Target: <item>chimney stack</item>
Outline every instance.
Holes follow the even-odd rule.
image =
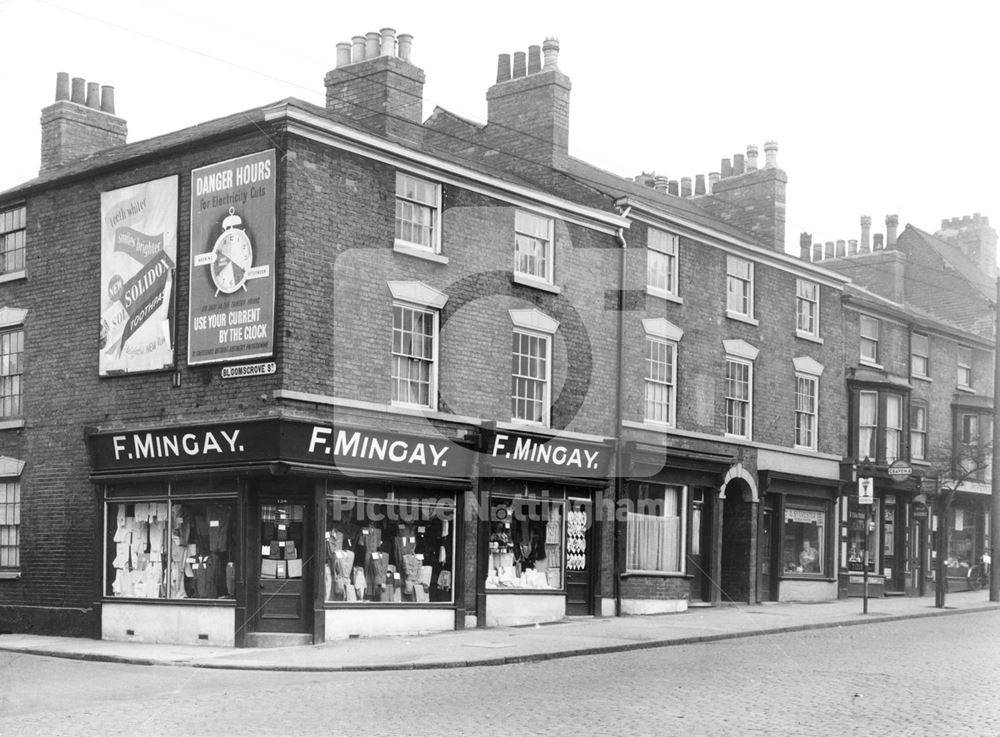
[[[553,38],[546,38],[539,51],[539,46],[530,46],[527,55],[522,51],[513,53],[513,72],[508,80],[504,74],[498,74],[497,81],[487,92],[487,125],[485,130],[488,143],[491,147],[514,153],[535,163],[549,166],[568,155],[570,79],[558,69],[559,41]],[[501,55],[497,68],[503,68],[505,55]]]
[[[325,75],[326,106],[329,111],[372,132],[409,143],[419,143],[422,137],[422,119],[424,72],[411,63],[412,36],[408,34],[397,35],[393,28],[383,28],[378,32],[370,32],[363,36],[353,36],[350,44],[338,43],[336,67]]]
[[[71,85],[68,73],[60,72],[57,76],[55,102],[41,111],[41,158],[40,173],[44,173],[67,163],[126,143],[127,135],[126,121],[115,116],[114,87],[87,82],[82,78],[73,78]]]
[[[762,170],[757,165],[757,146],[750,144],[747,148],[746,160],[743,154],[734,154],[732,161],[725,157],[721,162],[721,174],[713,182],[710,175],[712,196],[698,201],[700,205],[717,217],[744,231],[749,235],[777,251],[784,252],[787,175],[776,166],[777,144],[769,140],[764,145],[767,162]]]
[[[996,230],[989,225],[989,218],[975,212],[971,217],[967,216],[942,220],[941,228],[935,235],[960,249],[966,257],[992,278],[996,276],[996,265],[998,236]]]

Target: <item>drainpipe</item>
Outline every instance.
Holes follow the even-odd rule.
[[[614,484],[615,495],[614,506],[615,511],[613,524],[614,564],[613,576],[615,599],[615,616],[621,616],[621,573],[622,567],[620,557],[620,526],[617,516],[617,506],[624,494],[623,463],[623,453],[621,433],[623,420],[625,359],[624,354],[624,329],[626,269],[628,245],[624,235],[624,228],[619,228],[615,234],[621,249],[619,283],[618,352],[618,367],[616,383],[615,444],[616,474]],[[616,203],[616,207],[623,218],[627,218],[632,208],[624,203],[628,202],[624,198]]]

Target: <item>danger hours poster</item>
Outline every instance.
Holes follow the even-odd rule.
[[[191,261],[188,342],[188,365],[240,360],[271,355],[273,351],[276,172],[275,153],[273,149],[206,166],[191,172]]]
[[[164,178],[101,193],[101,312],[99,350],[99,375],[160,370],[174,366],[175,306],[178,206],[178,176]]]

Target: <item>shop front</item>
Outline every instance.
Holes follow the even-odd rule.
[[[485,626],[507,626],[561,620],[564,616],[613,615],[612,599],[602,593],[611,580],[611,565],[602,565],[602,549],[609,549],[614,507],[609,481],[613,450],[611,443],[490,428],[481,433],[479,552],[477,595],[479,617]]]
[[[946,540],[944,554],[944,564],[948,591],[961,591],[970,589],[969,573],[973,566],[981,563],[984,555],[989,555],[990,524],[990,498],[986,484],[969,482],[968,486],[982,489],[958,492],[945,514],[934,514],[932,520],[934,531],[939,532],[942,525],[946,525]],[[931,557],[939,555],[940,534],[936,534]],[[936,570],[929,575],[933,580]]]
[[[761,482],[766,491],[761,509],[759,556],[760,564],[759,599],[763,601],[824,601],[837,599],[836,550],[836,510],[838,483],[835,478],[828,481],[814,477],[805,477],[770,471],[762,471]]]
[[[461,591],[461,508],[470,484],[473,452],[442,435],[424,437],[290,419],[273,418],[206,425],[92,432],[88,438],[94,479],[106,519],[101,603],[103,639],[239,646],[320,641],[342,637],[449,630],[465,624],[456,590]]]

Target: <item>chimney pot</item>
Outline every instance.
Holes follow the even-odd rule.
[[[72,86],[71,101],[82,105],[85,104],[85,90],[86,82],[84,78],[74,77],[72,80]]]
[[[745,162],[743,154],[735,154],[733,157],[733,172],[734,176],[741,175],[745,173]]]
[[[746,160],[746,167],[747,171],[755,171],[759,168],[757,162],[758,156],[758,147],[754,144],[747,145]]]
[[[729,158],[725,158],[721,160],[721,178],[724,179],[731,177],[733,173],[731,162]]]
[[[382,28],[380,32],[381,37],[380,52],[381,56],[396,56],[395,28]]]
[[[777,168],[777,158],[778,145],[774,140],[764,142],[765,160],[765,168],[768,169]]]
[[[860,219],[861,228],[860,253],[866,253],[870,252],[870,239],[871,217],[867,215],[862,215]]]
[[[397,36],[398,50],[399,58],[410,63],[412,52],[412,44],[413,38],[412,34],[400,34]]]
[[[542,48],[544,59],[544,69],[558,69],[558,61],[559,43],[557,38],[546,38],[543,43]]]
[[[497,75],[496,83],[499,83],[511,80],[511,54],[501,53],[498,58]]]
[[[366,60],[378,57],[380,53],[381,37],[378,32],[367,32],[366,37],[364,56]]]
[[[351,63],[351,44],[348,42],[340,42],[336,44],[336,69],[347,65]]]
[[[541,71],[541,47],[538,45],[530,45],[528,49],[528,59],[527,74],[534,74]]]
[[[705,174],[698,174],[695,178],[695,186],[694,195],[702,195],[706,194],[705,178]]]
[[[883,234],[879,233],[873,234],[873,244],[872,251],[879,251],[883,250]]]
[[[846,244],[845,240],[841,239],[836,241],[836,248],[835,253],[837,258],[841,258],[846,256]]]
[[[668,191],[669,182],[668,177],[660,175],[655,176],[653,187],[657,192],[667,193]]]
[[[365,56],[366,37],[359,35],[352,37],[352,63],[363,61]]]
[[[100,109],[100,85],[95,82],[89,82],[87,85],[87,89],[86,106],[93,109],[98,110]]]
[[[679,182],[676,180],[670,180],[668,184],[668,193],[674,196],[679,196]]]
[[[692,193],[692,181],[691,177],[681,177],[681,197],[690,197]]]
[[[818,242],[812,245],[812,260],[815,262],[819,262],[823,260],[823,245]]]
[[[857,255],[858,251],[858,239],[849,239],[848,242],[848,254],[852,256]]]
[[[826,241],[824,247],[825,259],[831,259],[835,258],[835,243],[832,241]]]
[[[710,172],[708,176],[708,193],[710,194],[714,189],[715,185],[719,182],[721,177],[719,172]]]
[[[810,261],[812,246],[812,239],[811,234],[803,231],[800,235],[799,247],[800,245],[800,259],[806,261]]]
[[[513,56],[513,67],[512,78],[517,79],[526,76],[526,56],[525,52],[515,52]]]
[[[102,111],[111,115],[115,115],[114,86],[105,85],[101,87],[101,101],[100,108]]]
[[[62,72],[58,72],[57,77],[56,94],[55,99],[56,101],[65,100],[69,100],[70,95],[69,91],[70,87],[69,77],[68,73]]]
[[[894,214],[886,215],[886,238],[885,247],[888,249],[894,248],[897,240],[898,215]]]

